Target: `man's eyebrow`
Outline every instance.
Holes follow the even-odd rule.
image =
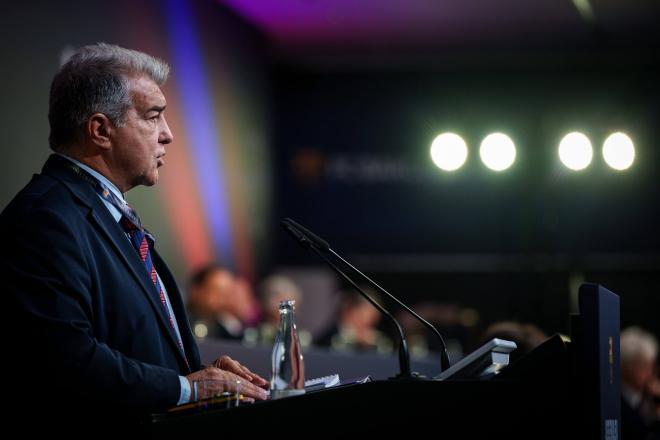
[[[156,111],[156,112],[160,113],[164,111],[166,107],[166,105],[162,105],[164,106],[153,106],[148,109],[147,110],[146,112]]]

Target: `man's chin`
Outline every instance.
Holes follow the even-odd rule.
[[[140,182],[140,186],[141,185],[149,187],[153,186],[157,184],[159,180],[159,175],[157,171],[155,173],[149,176],[147,176]]]

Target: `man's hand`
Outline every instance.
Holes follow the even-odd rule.
[[[268,381],[256,374],[252,372],[246,367],[242,365],[228,356],[224,355],[214,361],[212,365],[213,366],[222,370],[231,372],[239,376],[264,389],[268,389]]]
[[[186,376],[192,388],[192,382],[196,380],[223,380],[240,381],[240,393],[248,398],[260,400],[266,400],[269,394],[263,389],[253,384],[250,380],[246,380],[244,376],[240,376],[232,372],[217,368],[213,366],[209,366],[209,367]],[[225,390],[229,392],[233,390]]]

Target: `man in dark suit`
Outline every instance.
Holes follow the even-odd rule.
[[[120,420],[133,419],[189,401],[193,379],[241,379],[243,392],[248,398],[265,399],[267,382],[225,355],[203,369],[175,280],[154,247],[154,239],[142,226],[139,218],[122,195],[137,185],[156,185],[166,151],[173,138],[164,116],[166,101],[160,89],[170,70],[164,62],[142,53],[103,43],[86,47],[76,52],[54,77],[51,87],[49,115],[51,155],[42,169],[11,202],[0,215],[0,245],[3,286],[3,322],[12,333],[5,333],[4,349],[11,357],[11,367],[20,380],[10,382],[8,396],[19,401],[15,408],[29,413],[36,401],[77,420],[82,414],[110,412]]]

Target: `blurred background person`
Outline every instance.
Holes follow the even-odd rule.
[[[621,379],[622,403],[621,409],[622,421],[622,437],[629,439],[641,439],[660,438],[658,406],[658,400],[660,396],[660,383],[658,379],[657,363],[658,359],[658,343],[656,338],[650,333],[636,326],[632,326],[622,330],[620,337]]]
[[[295,300],[296,311],[300,310],[300,305],[303,299],[303,294],[301,290],[293,279],[285,275],[274,274],[264,279],[261,284],[259,291],[263,317],[258,329],[257,339],[259,343],[268,345],[273,343],[279,326],[279,305],[281,301],[290,300]],[[311,345],[312,337],[310,332],[297,326],[298,334],[302,346],[305,347]]]
[[[477,310],[454,303],[439,303],[431,301],[423,301],[413,305],[412,309],[436,328],[441,334],[450,353],[460,358],[470,346],[475,334],[475,330],[480,318],[480,314]],[[422,358],[432,352],[440,352],[442,348],[438,337],[407,311],[401,310],[395,316],[401,324],[406,334],[411,355]]]
[[[656,373],[651,380],[647,388],[648,391],[651,420],[649,425],[655,439],[660,439],[660,378],[657,360],[656,358]]]
[[[383,316],[372,304],[359,294],[354,292],[343,292],[342,301],[335,324],[315,341],[318,346],[328,346],[336,350],[375,350],[382,353],[392,352],[393,344],[390,338],[377,328]],[[373,299],[375,292],[364,289]]]
[[[211,264],[194,273],[191,278],[188,307],[191,325],[196,336],[202,338],[206,337],[241,341],[244,337],[245,328],[256,325],[259,312],[250,285],[246,280],[236,277],[228,270],[217,264]]]
[[[248,280],[239,276],[235,276],[235,285],[237,308],[236,313],[247,328],[251,328],[258,327],[259,323],[261,320],[261,307],[254,293],[252,285]]]

